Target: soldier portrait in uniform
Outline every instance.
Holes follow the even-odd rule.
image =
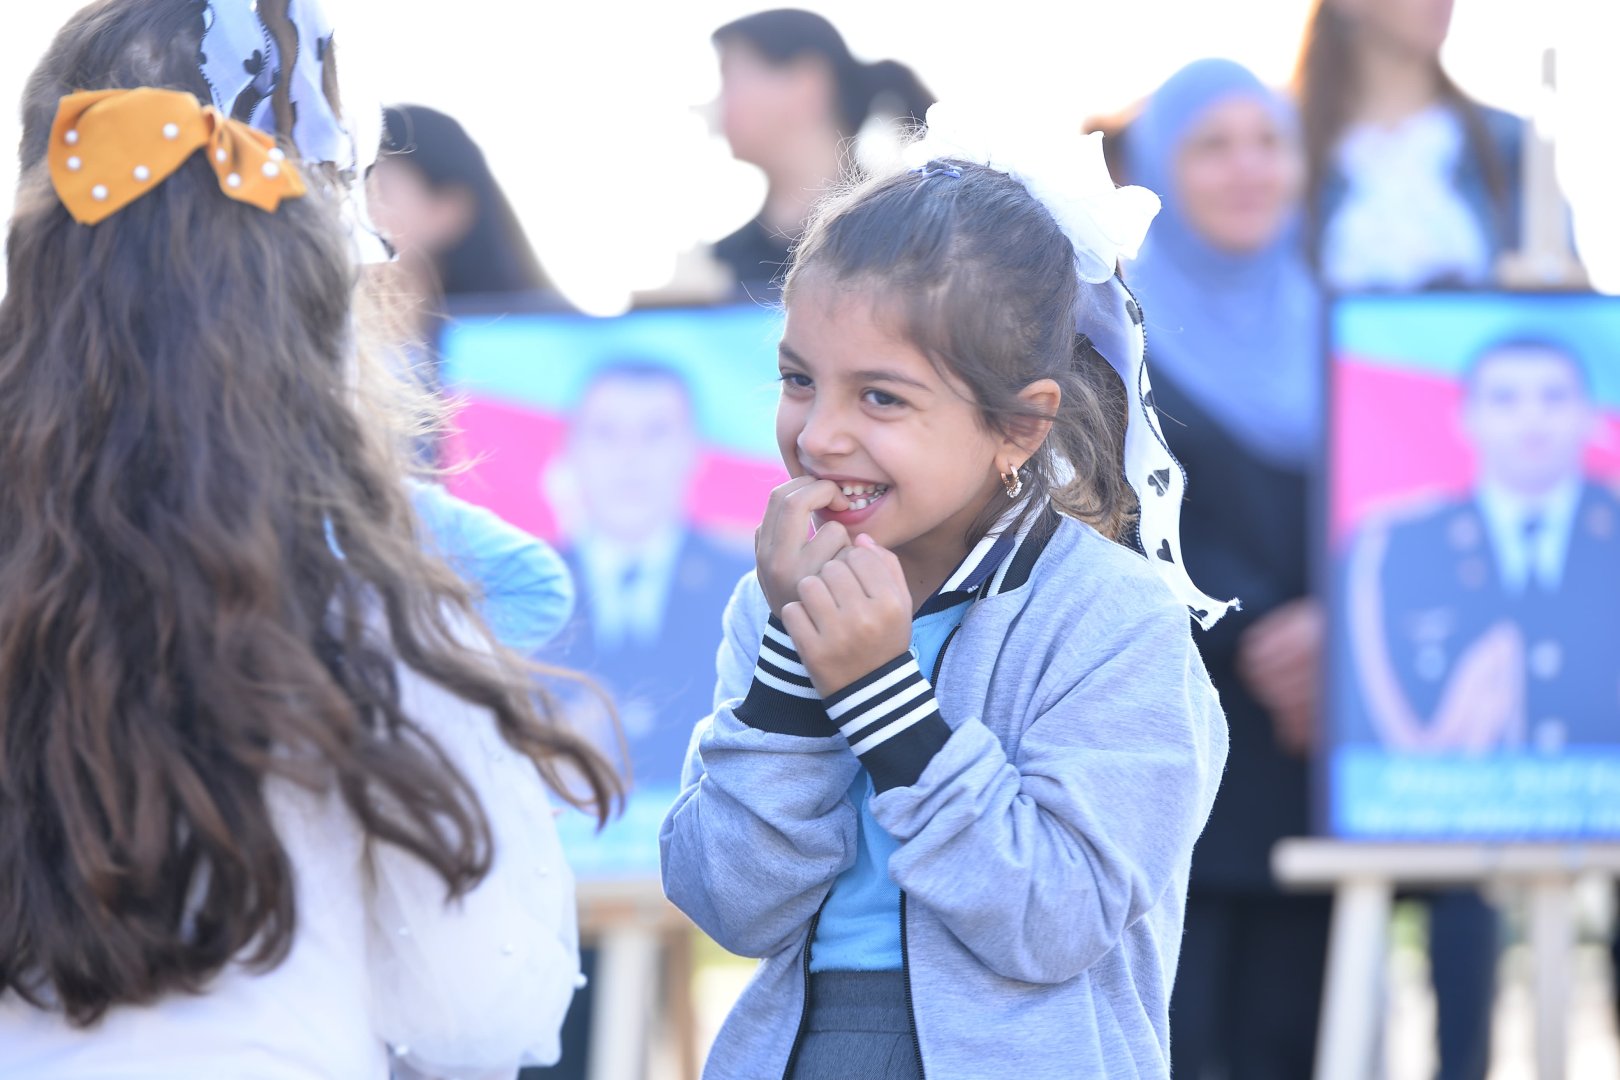
[[[1603,432],[1602,413],[1594,397],[1592,364],[1617,358],[1588,356],[1555,336],[1524,332],[1499,337],[1473,353],[1460,373],[1460,404],[1450,422],[1472,455],[1473,475],[1467,491],[1449,496],[1430,496],[1365,516],[1356,526],[1343,562],[1340,584],[1344,676],[1356,692],[1339,726],[1343,740],[1414,753],[1518,751],[1552,755],[1570,748],[1620,744],[1620,505],[1611,479],[1588,473],[1588,451]]]
[[[569,474],[576,507],[573,528],[561,551],[574,576],[578,599],[574,620],[546,658],[589,675],[611,694],[627,743],[633,775],[639,783],[677,782],[693,724],[712,709],[714,656],[720,644],[723,609],[741,577],[753,567],[752,551],[733,539],[715,536],[692,520],[687,510],[698,474],[701,442],[690,386],[677,369],[645,359],[614,359],[592,373],[570,416],[565,448],[556,463]],[[577,719],[589,701],[575,701]]]
[[[673,798],[695,722],[711,712],[724,608],[740,580],[753,566],[752,537],[771,490],[785,479],[774,431],[781,313],[752,302],[727,306],[648,306],[606,318],[552,309],[488,311],[473,305],[445,321],[440,340],[447,392],[459,405],[448,453],[451,491],[552,544],[569,565],[576,598],[571,620],[533,659],[588,677],[589,686],[561,676],[547,681],[574,726],[631,774],[624,812],[600,831],[588,815],[567,812],[557,824],[579,878],[656,880],[659,870],[658,830]]]

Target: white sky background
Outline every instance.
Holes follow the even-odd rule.
[[[584,309],[605,313],[621,308],[631,292],[666,283],[681,252],[724,235],[754,214],[764,193],[758,172],[731,160],[705,109],[719,89],[710,31],[730,19],[771,4],[719,0],[534,3],[527,0],[326,0],[338,29],[350,101],[362,90],[377,99],[427,104],[456,116],[482,145],[553,279]],[[1307,0],[1031,0],[896,2],[890,0],[807,0],[840,27],[858,58],[906,61],[941,98],[1039,110],[1062,124],[1112,110],[1146,94],[1183,63],[1209,54],[1232,57],[1275,84],[1290,73],[1308,8]],[[1541,48],[1560,46],[1560,175],[1576,214],[1577,240],[1597,286],[1620,292],[1620,167],[1615,112],[1620,105],[1620,5],[1608,0],[1458,0],[1445,65],[1466,89],[1487,102],[1527,114],[1536,107]],[[54,31],[80,0],[5,0],[5,30],[0,36],[0,192],[13,189],[17,102],[26,76]]]

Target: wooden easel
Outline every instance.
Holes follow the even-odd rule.
[[[1566,207],[1557,186],[1555,137],[1556,126],[1550,113],[1557,98],[1556,49],[1548,48],[1542,56],[1542,94],[1526,128],[1521,167],[1522,199],[1521,247],[1516,251],[1504,253],[1496,268],[1497,281],[1504,287],[1529,291],[1576,289],[1588,286],[1587,276],[1571,249]]]
[[[1469,844],[1465,843],[1381,844],[1315,839],[1288,839],[1275,846],[1272,862],[1277,880],[1287,888],[1332,888],[1335,900],[1314,1076],[1316,1080],[1365,1080],[1374,1075],[1373,1053],[1379,1044],[1381,981],[1391,907],[1397,887],[1505,884],[1529,891],[1537,1075],[1540,1080],[1566,1080],[1571,951],[1575,942],[1572,896],[1577,877],[1594,872],[1620,878],[1620,843]],[[1550,48],[1543,54],[1543,94],[1527,131],[1523,160],[1522,245],[1501,258],[1496,271],[1501,286],[1526,291],[1584,289],[1587,276],[1570,249],[1569,224],[1557,184],[1551,108],[1556,89],[1556,52]]]
[[[665,1025],[674,1037],[681,1078],[697,1080],[699,1070],[695,1007],[691,988],[694,966],[691,923],[665,899],[657,880],[580,882],[581,937],[595,942],[598,953],[587,1065],[588,1080],[638,1080],[648,1075],[653,1034]],[[663,968],[663,994],[658,993],[661,963]]]
[[[1592,872],[1620,877],[1620,844],[1381,844],[1290,838],[1279,843],[1273,853],[1273,870],[1279,882],[1293,889],[1332,888],[1335,899],[1314,1077],[1318,1080],[1366,1080],[1374,1074],[1373,1050],[1379,1043],[1381,983],[1391,905],[1397,887],[1477,885],[1499,882],[1528,889],[1530,900],[1530,938],[1534,970],[1536,1062],[1538,1080],[1566,1080],[1571,948],[1575,945],[1572,892],[1577,878]]]

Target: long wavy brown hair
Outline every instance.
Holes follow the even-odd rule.
[[[204,5],[197,0],[105,0],[82,11],[56,38],[26,87],[21,185],[8,240],[9,291],[0,304],[0,812],[0,987],[88,1026],[114,1006],[200,989],[233,957],[268,970],[288,954],[296,924],[293,872],[266,805],[265,780],[275,776],[340,794],[370,842],[398,845],[434,868],[452,896],[475,886],[491,865],[491,832],[474,789],[400,705],[404,668],[488,710],[503,735],[556,791],[605,817],[620,790],[611,769],[562,719],[531,673],[495,645],[459,579],[426,549],[402,478],[400,444],[357,400],[356,274],[329,183],[269,214],[223,197],[211,167],[197,155],[156,188],[96,227],[77,225],[54,194],[43,158],[58,99],[73,90],[156,85],[209,97],[197,67]]]
[[[1354,53],[1353,25],[1332,0],[1316,0],[1298,55],[1291,85],[1300,110],[1307,161],[1306,207],[1313,258],[1320,256],[1315,248],[1323,223],[1320,219],[1320,193],[1333,167],[1333,154],[1349,122],[1360,91]],[[1455,110],[1462,123],[1469,153],[1477,160],[1497,213],[1505,219],[1510,212],[1508,166],[1494,144],[1481,107],[1459,87],[1441,67],[1437,56],[1433,62],[1439,98]]]

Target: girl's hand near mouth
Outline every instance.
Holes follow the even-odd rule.
[[[781,618],[815,686],[825,700],[908,650],[911,638],[912,596],[898,557],[862,533],[841,555],[824,565],[819,574],[800,583],[798,600],[785,605]]]
[[[793,478],[772,491],[761,526],[756,531],[756,560],[759,582],[774,616],[781,618],[784,606],[799,599],[799,583],[817,574],[850,545],[849,533],[842,524],[830,521],[811,533],[813,513],[824,509],[839,512],[849,509],[850,502],[836,483],[811,476]]]

